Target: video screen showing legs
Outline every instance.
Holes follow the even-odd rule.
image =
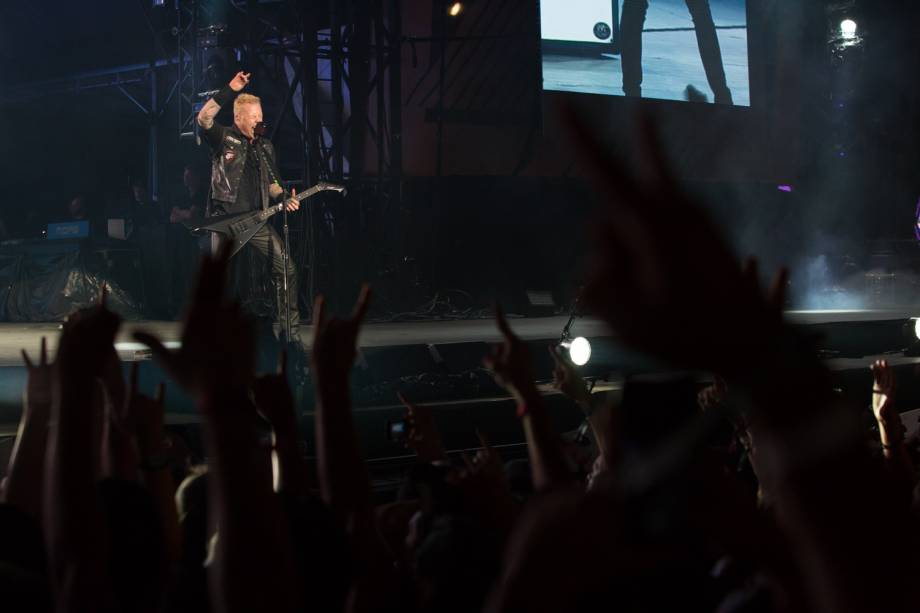
[[[541,0],[541,33],[543,53],[543,85],[546,90],[746,106],[751,106],[750,96],[746,0]]]

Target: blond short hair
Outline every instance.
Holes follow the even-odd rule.
[[[238,115],[244,105],[262,104],[260,98],[254,95],[244,93],[237,97],[234,102],[234,115]]]

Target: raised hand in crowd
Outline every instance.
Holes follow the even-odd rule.
[[[468,511],[483,525],[503,533],[510,531],[517,512],[518,506],[512,494],[501,456],[490,444],[488,437],[483,433],[477,430],[476,434],[481,446],[472,457],[465,453],[461,454],[465,466],[449,475],[449,481],[461,490]]]
[[[273,491],[270,455],[258,440],[256,407],[249,401],[249,387],[255,377],[255,335],[253,323],[243,315],[238,304],[224,297],[231,246],[224,242],[216,256],[204,258],[183,328],[181,349],[170,351],[155,336],[140,332],[134,336],[150,347],[154,355],[179,384],[192,393],[203,416],[204,441],[209,462],[209,504],[213,524],[219,529],[212,563],[208,567],[211,602],[215,609],[222,612],[264,610],[293,611],[300,606],[293,553],[286,517],[280,501]]]
[[[38,362],[34,363],[24,348],[21,353],[27,370],[27,378],[23,400],[23,406],[16,438],[10,457],[4,485],[2,491],[2,501],[15,506],[21,511],[37,520],[41,517],[42,499],[42,476],[45,457],[47,435],[52,406],[53,366],[48,359],[46,338],[42,336]]]
[[[517,415],[521,419],[528,445],[534,489],[541,490],[570,482],[570,476],[562,449],[561,438],[552,425],[537,387],[529,350],[526,344],[514,334],[501,308],[496,306],[495,319],[504,341],[497,345],[492,353],[483,360],[484,365],[493,372],[497,382],[508,390],[517,403]]]
[[[306,496],[312,483],[304,461],[302,438],[299,431],[296,411],[288,373],[288,354],[286,350],[282,350],[279,356],[279,363],[276,373],[259,375],[252,383],[253,398],[257,409],[262,414],[272,427],[274,450],[277,459],[274,490],[295,496]]]
[[[408,425],[408,429],[404,445],[417,453],[419,461],[426,462],[447,461],[447,452],[438,429],[433,418],[432,412],[429,407],[416,405],[408,400],[400,391],[397,396],[406,409],[406,421]]]
[[[358,340],[360,331],[370,306],[371,292],[369,285],[363,285],[351,315],[347,318],[327,317],[325,297],[319,296],[315,302],[313,313],[313,343],[311,349],[311,363],[316,370],[319,384],[340,384],[348,380],[358,354]]]
[[[98,410],[101,412],[100,462],[101,475],[125,481],[137,482],[138,478],[139,462],[136,424],[131,411],[130,400],[124,381],[118,356],[113,346],[106,358],[103,374],[100,378],[101,406]]]
[[[354,428],[349,388],[350,373],[357,356],[357,343],[360,330],[370,304],[370,288],[365,285],[362,289],[351,316],[343,319],[327,316],[325,300],[321,295],[315,302],[313,313],[313,339],[310,359],[316,387],[316,427],[319,482],[324,501],[343,519],[355,512],[365,513],[370,509],[369,482]]]
[[[873,375],[872,398],[872,410],[877,423],[884,457],[894,472],[908,487],[912,488],[915,482],[915,473],[912,461],[905,444],[905,428],[895,407],[896,380],[893,367],[885,360],[876,360],[870,367]]]
[[[155,336],[141,331],[135,333],[135,339],[147,345],[177,383],[195,396],[200,401],[212,396],[229,394],[246,395],[254,376],[255,360],[255,341],[253,324],[242,313],[238,304],[225,298],[226,276],[233,244],[226,241],[215,257],[203,258],[198,278],[184,322],[180,348],[174,351],[167,349]],[[203,406],[211,406],[211,402],[205,402]]]
[[[364,284],[350,317],[340,318],[327,316],[325,298],[319,296],[314,304],[312,349],[310,358],[316,391],[315,423],[319,484],[322,498],[348,531],[357,566],[349,596],[348,611],[369,611],[381,609],[397,592],[393,574],[393,561],[377,529],[367,470],[360,450],[354,425],[349,387],[350,373],[358,354],[358,341],[361,328],[370,306],[370,287]]]
[[[833,398],[828,374],[810,344],[782,323],[776,302],[762,291],[750,266],[744,272],[710,219],[678,185],[669,171],[649,120],[645,118],[640,148],[648,172],[643,183],[603,149],[586,122],[571,112],[568,118],[587,169],[606,200],[607,208],[599,237],[594,275],[585,292],[585,301],[632,346],[671,363],[723,375],[730,386],[748,398],[749,428],[759,452],[759,474],[769,481],[782,529],[789,535],[807,582],[811,607],[829,610],[903,609],[911,591],[908,580],[918,563],[915,555],[891,556],[885,545],[909,535],[907,508],[898,508],[897,497],[879,478],[861,443],[855,416]]]
[[[65,322],[59,340],[54,372],[54,390],[45,464],[45,483],[43,515],[44,532],[56,605],[58,611],[108,611],[116,607],[106,543],[107,535],[96,493],[93,399],[98,379],[103,376],[122,319],[105,307],[105,287],[99,305],[73,313]]]
[[[576,367],[558,346],[549,346],[549,352],[554,362],[553,381],[554,386],[575,402],[583,412],[589,424],[599,451],[599,455],[592,469],[592,479],[598,472],[608,472],[614,465],[618,448],[615,433],[615,417],[613,408],[607,400],[606,394],[593,394],[589,391],[587,383],[579,373]]]
[[[158,384],[153,398],[141,392],[139,382],[139,363],[133,362],[131,368],[125,415],[125,425],[132,429],[136,439],[141,480],[156,504],[164,540],[165,562],[169,564],[177,564],[181,556],[181,540],[175,498],[176,485],[173,480],[171,469],[176,461],[176,452],[165,430],[165,383]]]
[[[895,407],[895,392],[896,382],[893,368],[888,364],[887,360],[876,360],[870,367],[873,376],[872,399],[872,408],[874,416],[879,425],[883,448],[890,450],[895,446],[903,442],[903,435],[904,429]]]
[[[521,407],[529,402],[539,404],[541,400],[536,385],[536,378],[533,368],[531,354],[526,344],[514,334],[500,306],[496,304],[495,311],[495,320],[504,341],[495,346],[491,355],[484,358],[483,363],[493,374],[498,383],[511,393]]]
[[[569,112],[569,121],[585,169],[607,201],[596,238],[597,254],[591,279],[585,289],[584,300],[589,309],[609,322],[629,345],[679,365],[729,374],[739,366],[736,352],[768,348],[781,320],[751,274],[746,274],[713,222],[677,182],[669,168],[648,117],[642,121],[643,131],[637,147],[645,174],[639,179],[600,145],[593,131],[584,120]]]

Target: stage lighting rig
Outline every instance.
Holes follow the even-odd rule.
[[[920,318],[915,317],[910,319],[905,327],[906,336],[912,343],[916,343],[920,342]]]
[[[840,24],[840,31],[842,38],[850,40],[855,39],[857,34],[857,23],[851,19],[844,19]]]
[[[858,48],[862,46],[863,40],[859,33],[859,28],[857,22],[849,17],[842,15],[843,18],[836,27],[831,26],[830,46],[837,52],[842,52],[851,48]],[[832,16],[832,24],[836,23],[836,19],[841,18]]]
[[[232,45],[229,29],[226,24],[220,23],[198,29],[198,47],[203,50],[213,48],[227,47]]]
[[[920,356],[920,317],[912,317],[905,322],[902,328],[902,339],[905,344],[904,355],[908,357],[916,357]]]
[[[577,337],[570,340],[562,340],[559,345],[567,352],[571,362],[577,366],[585,366],[590,360],[592,351],[590,342],[584,337]]]

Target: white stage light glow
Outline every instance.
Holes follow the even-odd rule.
[[[840,31],[843,37],[847,39],[852,39],[856,37],[857,27],[857,23],[850,19],[844,19],[840,24]]]
[[[570,360],[577,366],[583,366],[588,363],[591,357],[591,344],[585,337],[577,337],[571,341],[568,348]]]

